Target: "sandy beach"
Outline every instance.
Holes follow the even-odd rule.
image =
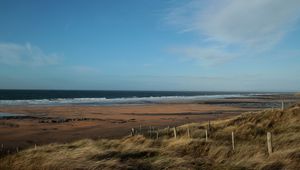
[[[131,128],[137,128],[141,125],[143,129],[152,126],[159,128],[178,125],[190,122],[196,122],[226,117],[240,113],[241,109],[236,107],[214,106],[203,104],[163,104],[159,105],[120,106],[59,106],[45,107],[41,106],[29,107],[9,107],[1,108],[1,112],[20,113],[33,117],[18,119],[1,120],[2,124],[0,132],[1,142],[8,147],[25,147],[36,144],[44,144],[54,142],[65,142],[85,138],[118,138],[129,134]],[[221,113],[212,113],[217,111]]]

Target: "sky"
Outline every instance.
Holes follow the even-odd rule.
[[[0,0],[0,89],[61,89],[94,90],[172,90],[207,91],[300,91],[300,0],[294,0],[157,0],[91,0],[87,1],[81,0]]]

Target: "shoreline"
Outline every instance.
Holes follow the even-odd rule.
[[[111,106],[134,105],[162,104],[182,104],[202,102],[212,100],[235,99],[241,99],[248,98],[246,99],[254,98],[252,99],[271,96],[292,95],[289,93],[250,93],[243,92],[229,93],[225,93],[209,92],[213,94],[201,92],[204,94],[193,94],[195,95],[187,94],[170,94],[169,95],[161,93],[159,97],[155,94],[148,96],[113,96],[115,97],[109,96],[106,97],[102,96],[97,97],[75,96],[74,97],[68,96],[57,96],[53,98],[55,96],[49,96],[45,95],[42,99],[41,96],[34,96],[37,98],[30,98],[32,97],[29,93],[27,97],[18,96],[21,98],[10,98],[7,96],[0,96],[0,107],[3,106],[72,106],[76,105],[85,106]],[[180,93],[188,93],[186,92],[177,92]]]

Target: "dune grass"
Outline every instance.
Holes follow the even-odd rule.
[[[105,139],[97,140],[90,140],[88,139],[66,144],[52,144],[25,150],[13,155],[6,156],[0,160],[0,169],[105,169],[197,169],[261,169],[265,170],[272,169],[300,169],[300,105],[296,105],[282,111],[280,110],[266,110],[258,112],[249,112],[233,118],[225,120],[211,122],[208,141],[205,140],[205,129],[207,129],[207,124],[203,123],[193,123],[177,127],[178,135],[177,139],[173,138],[173,130],[164,129],[159,131],[159,139],[150,139],[148,136],[138,135],[131,137],[127,137],[117,140],[109,140]],[[266,132],[272,132],[274,152],[270,155],[267,152],[266,139]],[[231,138],[231,132],[235,132],[235,139],[236,143],[234,152],[232,149]],[[190,129],[191,139],[187,135],[187,128]]]

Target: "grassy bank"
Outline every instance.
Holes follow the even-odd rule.
[[[52,144],[22,151],[16,154],[4,157],[0,161],[0,169],[265,169],[300,169],[300,105],[296,105],[283,111],[279,110],[268,110],[252,113],[245,113],[237,117],[220,121],[212,121],[207,142],[205,138],[205,131],[208,125],[195,123],[177,127],[177,139],[174,139],[172,129],[159,130],[159,139],[151,139],[146,135],[137,135],[133,137],[128,137],[118,140],[83,140],[66,144]],[[273,154],[269,155],[267,149],[267,132],[271,132],[273,139]],[[232,149],[232,131],[235,135],[235,150]],[[191,138],[188,137],[187,132],[188,127],[190,130]]]

